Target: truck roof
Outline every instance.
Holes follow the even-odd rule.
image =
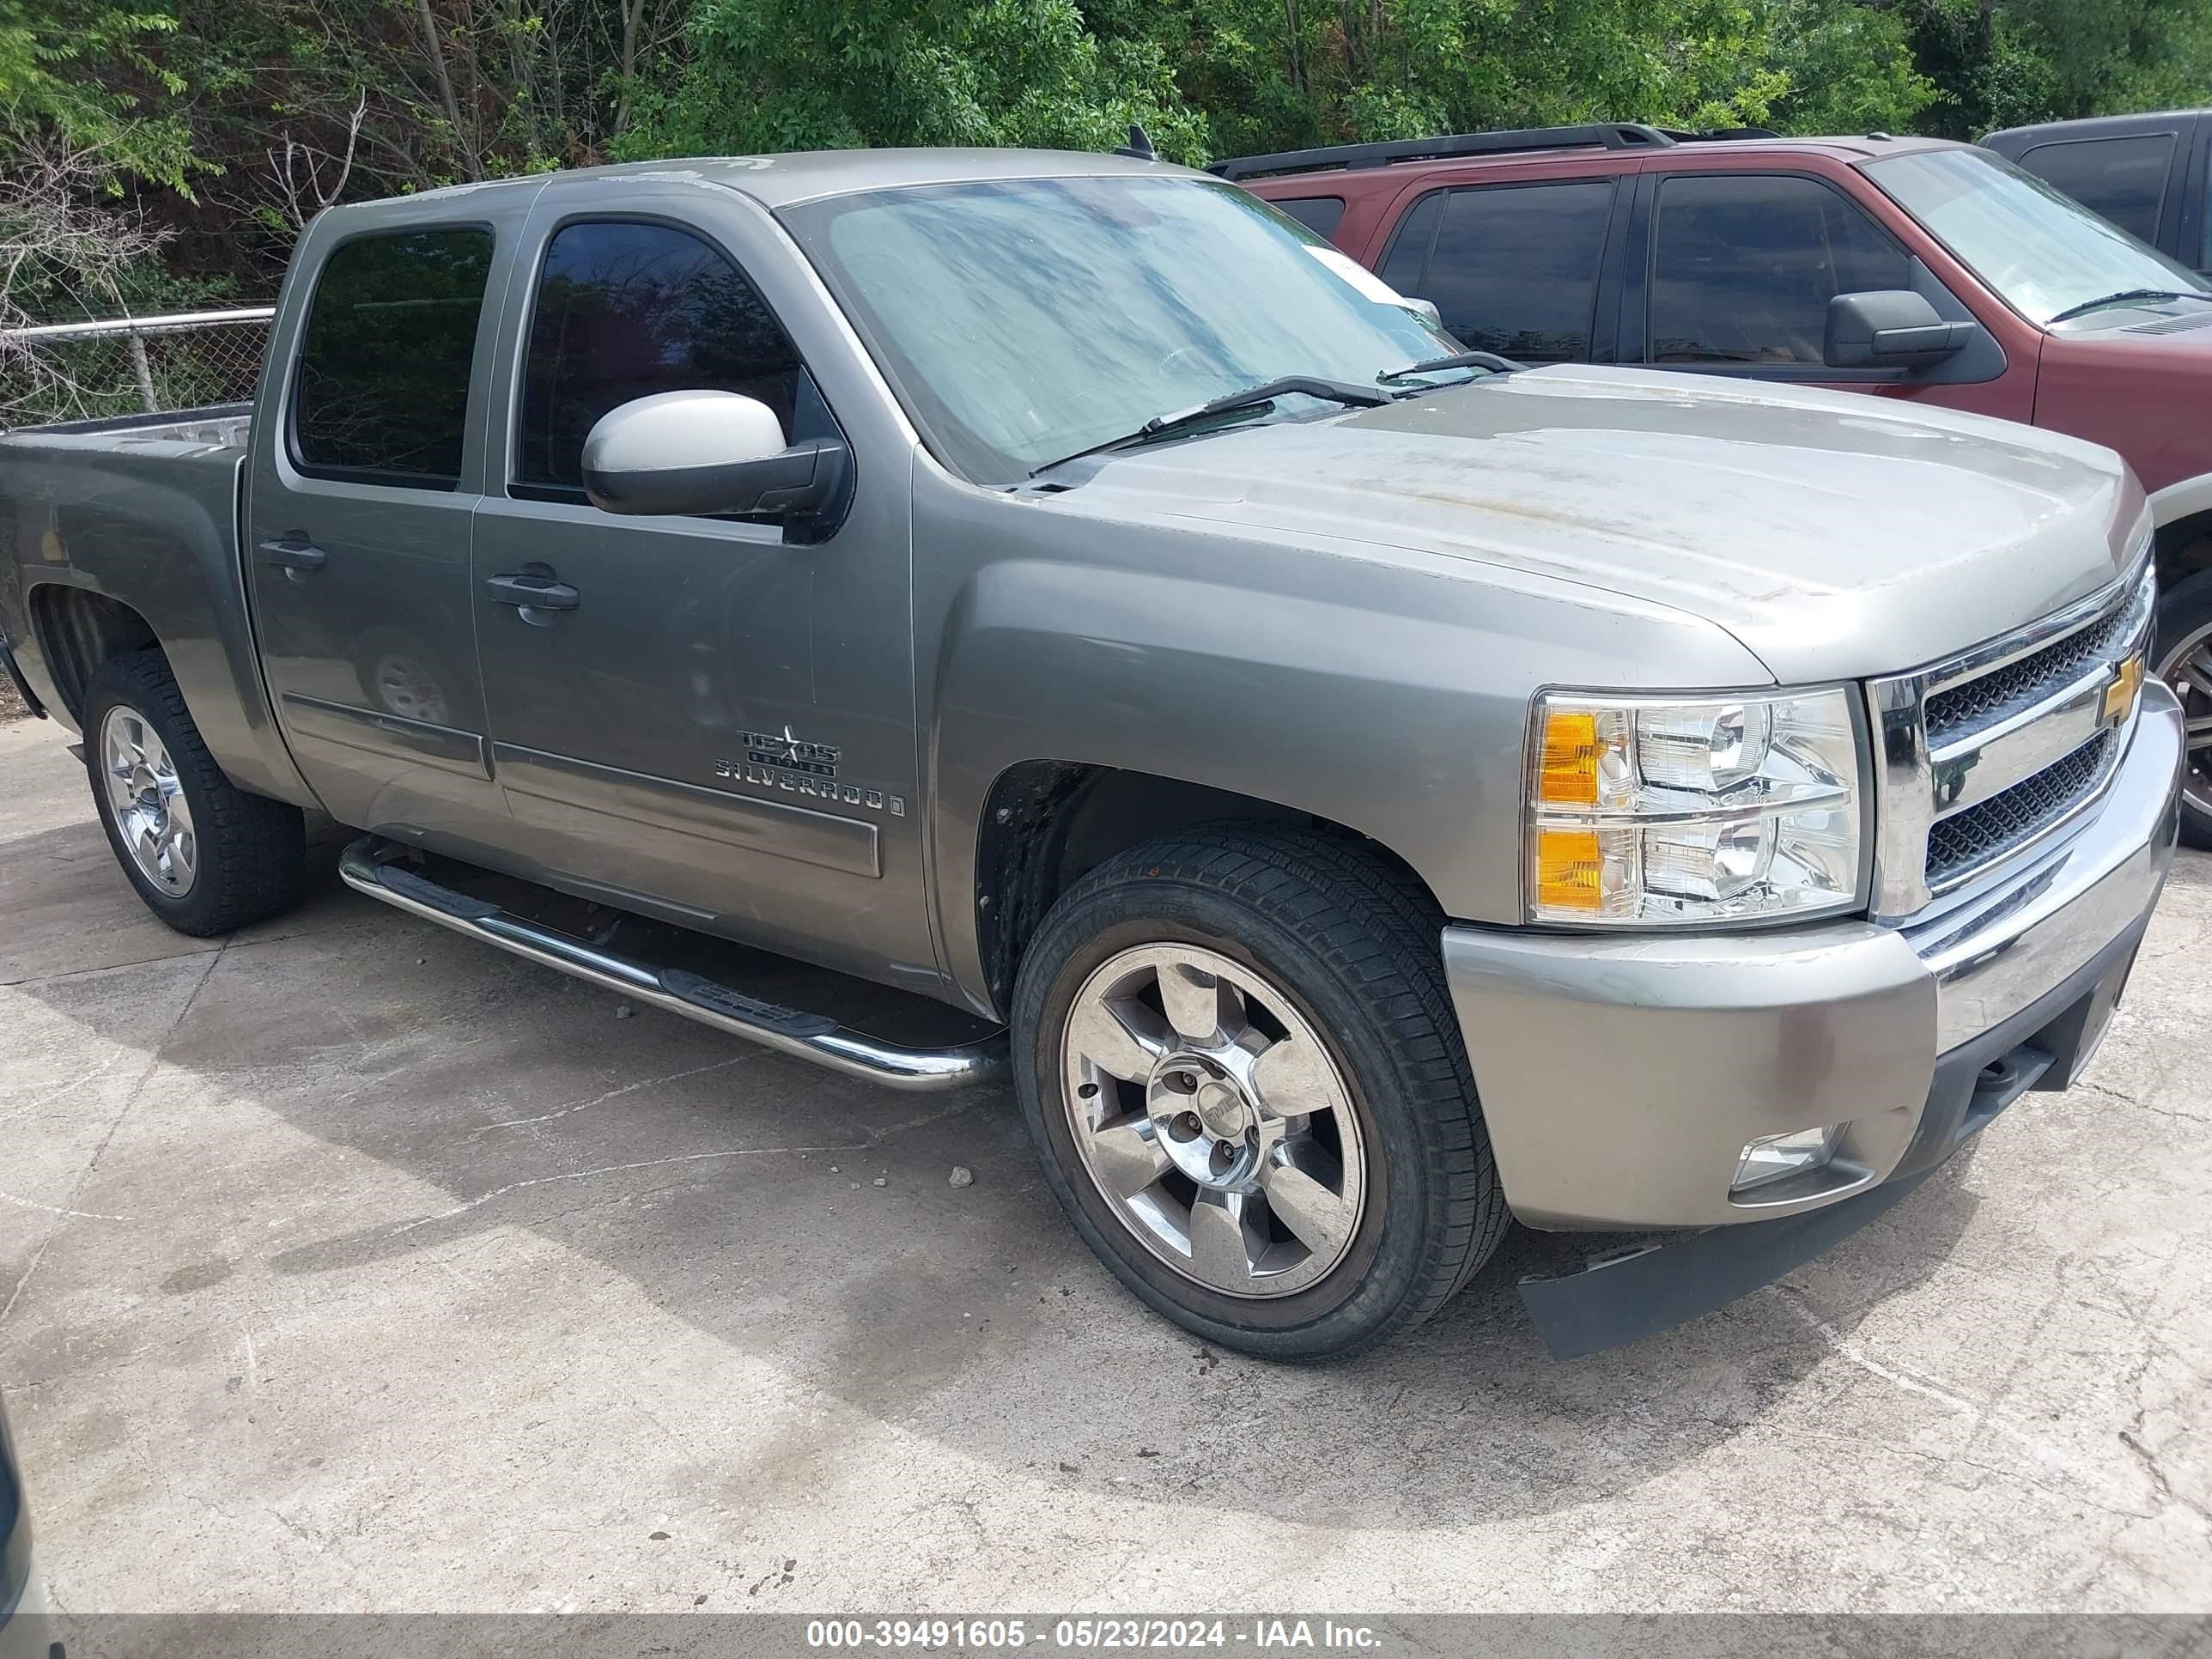
[[[887,149],[802,151],[765,155],[679,158],[618,164],[459,185],[334,210],[347,215],[408,215],[410,203],[444,202],[480,192],[532,192],[552,179],[684,177],[737,190],[771,209],[829,196],[884,189],[984,180],[1039,178],[1172,174],[1204,177],[1178,166],[1109,154],[998,148]]]

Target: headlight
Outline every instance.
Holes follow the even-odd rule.
[[[1805,916],[1851,908],[1858,902],[1862,807],[1859,750],[1847,691],[1833,690],[1692,701],[1559,692],[1541,696],[1535,706],[1528,783],[1528,909],[1531,921],[1644,926]]]

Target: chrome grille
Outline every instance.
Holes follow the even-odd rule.
[[[1936,822],[1929,831],[1925,871],[1931,890],[1945,885],[1954,874],[1996,862],[2014,848],[2025,844],[2061,819],[2095,787],[2115,755],[2118,733],[2109,729],[2056,763],[1964,811]]]
[[[1991,726],[2035,704],[2052,692],[2077,680],[2086,669],[2124,655],[2124,641],[2131,617],[2124,609],[2019,660],[1929,696],[1925,708],[1929,749],[1941,749],[1960,737]]]
[[[2156,595],[2147,544],[2134,574],[2094,597],[1942,664],[1869,684],[1877,752],[1877,817],[1874,912],[1879,917],[1898,921],[1918,915],[1948,895],[1959,895],[2079,820],[2103,793],[2125,749],[2136,708],[2122,665],[2147,649]]]

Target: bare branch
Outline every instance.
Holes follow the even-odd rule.
[[[96,149],[77,149],[33,135],[15,134],[10,166],[0,176],[0,418],[29,413],[45,419],[88,412],[93,399],[129,391],[131,361],[108,366],[130,376],[120,385],[88,383],[94,371],[63,353],[40,348],[9,331],[56,319],[40,314],[70,304],[83,312],[82,295],[99,292],[125,313],[120,277],[128,267],[155,254],[173,233],[149,226],[138,210],[106,205],[104,197],[112,170]]]
[[[265,149],[274,186],[276,210],[297,234],[319,213],[341,201],[356,165],[367,112],[368,92],[363,88],[348,120],[343,148],[335,153],[282,131],[276,143]],[[335,169],[335,177],[325,182],[325,168]]]

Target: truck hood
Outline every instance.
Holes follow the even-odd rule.
[[[1897,672],[1949,655],[2092,592],[2122,573],[2142,529],[2143,495],[2118,456],[2097,445],[2007,422],[1846,393],[1640,370],[1565,367],[1516,374],[1336,418],[1261,426],[1113,455],[1060,505],[1157,520],[1195,520],[1315,544],[1362,543],[1366,556],[1502,567],[1673,608],[1726,628],[1783,683],[1802,684]]]

